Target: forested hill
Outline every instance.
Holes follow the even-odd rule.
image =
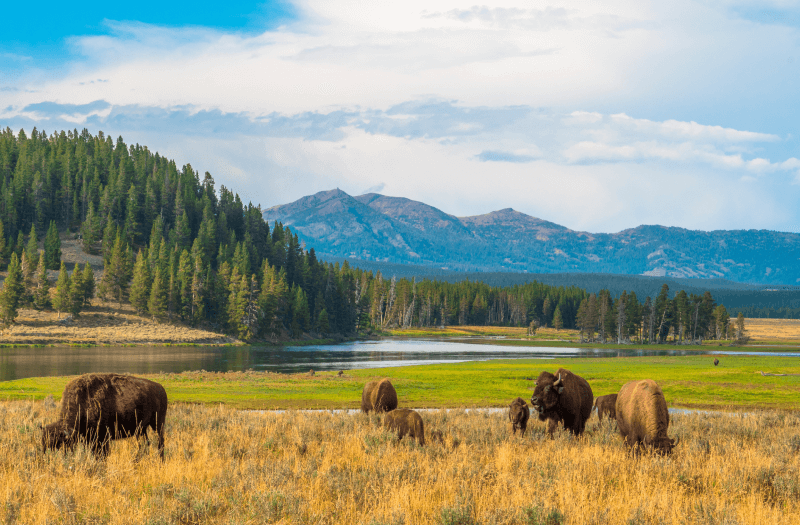
[[[103,255],[97,292],[108,301],[132,304],[138,311],[166,321],[177,319],[229,333],[246,340],[361,333],[396,326],[408,327],[459,324],[578,327],[589,337],[664,341],[669,333],[679,340],[728,335],[728,312],[707,293],[699,295],[661,288],[654,299],[623,293],[615,297],[605,289],[594,295],[574,286],[550,286],[536,282],[504,287],[466,281],[451,283],[435,280],[384,279],[380,273],[319,261],[313,248],[305,249],[297,235],[277,222],[271,229],[259,206],[243,203],[237,194],[222,186],[218,190],[210,173],[201,174],[187,164],[182,167],[139,144],[129,146],[102,133],[64,131],[51,135],[35,130],[16,134],[7,128],[0,133],[0,269],[6,269],[0,296],[0,322],[13,323],[20,307],[46,309],[55,303],[72,305],[76,316],[93,295],[91,267],[69,277],[61,262],[60,237],[80,236],[84,251]],[[380,209],[402,210],[405,203],[369,196],[364,199]],[[47,268],[61,267],[55,296],[48,292]],[[557,226],[531,220],[527,223],[544,231],[559,230]],[[408,228],[428,222],[417,216],[405,220]],[[330,206],[341,206],[343,200],[328,199]],[[368,207],[376,218],[383,213]],[[452,235],[465,235],[463,226]],[[444,223],[437,232],[452,227]]]
[[[580,232],[509,209],[472,217],[455,217],[426,204],[408,199],[369,194],[353,197],[338,189],[307,196],[289,204],[272,207],[264,212],[265,219],[291,226],[301,239],[325,255],[402,264],[412,264],[468,272],[601,273],[657,276],[675,278],[721,278],[739,282],[795,285],[800,283],[800,234],[760,230],[696,231],[673,227],[643,226],[611,234]]]

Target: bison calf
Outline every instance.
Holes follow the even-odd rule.
[[[117,374],[86,374],[69,382],[63,392],[58,420],[43,427],[42,440],[43,451],[52,448],[57,449],[65,446],[71,449],[79,441],[85,442],[96,455],[107,456],[110,440],[142,435],[149,441],[147,431],[149,426],[157,433],[159,456],[164,459],[164,425],[167,408],[167,396],[163,386],[150,380]]]
[[[523,437],[526,431],[530,412],[526,402],[522,398],[518,397],[509,405],[509,419],[512,425],[512,433],[515,434],[518,429],[520,429]]]
[[[384,427],[391,431],[395,431],[400,441],[406,434],[416,439],[420,446],[425,445],[423,422],[419,414],[413,410],[407,409],[396,409],[386,414],[384,418]]]
[[[594,406],[597,411],[599,421],[602,422],[604,414],[609,420],[616,421],[616,403],[618,395],[616,394],[611,394],[609,395],[600,396],[595,399]]]
[[[666,402],[661,388],[651,379],[627,382],[619,392],[616,404],[616,418],[619,430],[627,445],[633,447],[645,447],[661,454],[669,454],[677,443],[675,439],[668,438],[667,431],[669,424],[669,415]]]
[[[362,392],[361,410],[366,413],[371,411],[380,412],[388,412],[397,408],[398,404],[397,395],[395,389],[387,377],[379,381],[373,381],[366,384]]]
[[[585,424],[591,414],[593,398],[593,394],[591,388],[586,380],[565,369],[559,369],[556,375],[543,371],[537,379],[535,389],[531,399],[531,403],[541,421],[548,421],[548,434],[552,436],[559,422],[563,422],[564,428],[568,430],[574,435],[581,435],[585,428]]]

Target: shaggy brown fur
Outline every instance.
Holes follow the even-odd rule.
[[[716,366],[720,363],[719,362],[718,358],[715,358],[713,364],[714,362],[714,366]]]
[[[391,431],[395,431],[398,436],[399,441],[406,435],[416,438],[419,445],[425,445],[423,421],[418,413],[409,409],[397,409],[387,413],[384,417],[384,427]]]
[[[595,399],[594,406],[597,409],[598,419],[602,422],[604,414],[609,420],[616,421],[616,406],[617,394],[611,394],[609,395],[600,396]]]
[[[592,390],[587,381],[565,369],[559,369],[555,375],[545,371],[539,375],[531,401],[533,407],[541,421],[548,421],[548,433],[552,436],[559,422],[563,422],[564,428],[568,430],[574,435],[581,435],[585,428],[585,424],[591,414],[593,398]]]
[[[84,441],[96,455],[107,456],[110,440],[142,435],[149,441],[147,431],[149,426],[157,433],[159,455],[164,459],[164,425],[167,408],[167,395],[162,385],[149,380],[126,375],[112,374],[86,374],[69,382],[64,389],[58,421],[43,427],[42,440],[43,450],[65,446],[71,449],[79,441]]]
[[[666,402],[661,388],[651,379],[627,382],[619,392],[616,404],[616,418],[619,430],[628,445],[635,448],[640,446],[652,449],[661,454],[669,454],[676,444],[676,440],[668,438],[669,415]]]
[[[388,412],[397,408],[398,404],[397,395],[395,389],[387,377],[378,381],[373,381],[366,384],[362,392],[362,398],[361,407],[362,411],[366,413],[370,411],[381,412]]]
[[[515,434],[518,429],[521,429],[523,438],[526,431],[530,412],[526,402],[522,398],[518,397],[509,405],[509,419],[512,425],[512,433]]]

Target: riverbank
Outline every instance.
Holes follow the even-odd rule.
[[[218,404],[245,409],[347,409],[360,407],[361,391],[365,382],[382,377],[391,378],[403,406],[418,408],[505,407],[514,398],[530,399],[536,378],[543,369],[554,372],[561,366],[589,380],[595,396],[617,392],[626,381],[650,377],[660,384],[670,407],[729,411],[764,409],[797,410],[800,397],[800,376],[773,376],[760,373],[800,374],[800,360],[790,357],[768,356],[720,356],[720,365],[715,367],[711,355],[691,356],[583,358],[499,360],[356,370],[296,374],[249,371],[220,373],[200,371],[171,374],[148,374],[142,375],[163,384],[172,402]],[[0,382],[0,399],[17,400],[40,400],[52,395],[57,401],[70,377],[39,377]]]
[[[39,453],[40,426],[56,419],[54,402],[0,402],[0,437],[5,453],[0,456],[0,508],[5,523],[77,523],[182,525],[192,523],[297,523],[385,525],[525,524],[572,525],[690,524],[787,525],[800,522],[798,416],[767,412],[752,415],[672,414],[668,435],[681,440],[669,458],[652,455],[630,456],[613,424],[598,425],[593,415],[582,438],[575,439],[560,430],[549,440],[542,422],[530,421],[525,437],[511,434],[505,413],[490,414],[461,411],[421,413],[428,442],[421,448],[410,437],[399,441],[383,428],[380,415],[284,412],[263,414],[236,410],[223,406],[171,405],[165,424],[165,462],[158,459],[154,446],[140,448],[133,439],[112,442],[107,460],[96,460],[81,445],[73,452]],[[431,439],[434,430],[442,433],[442,441]]]

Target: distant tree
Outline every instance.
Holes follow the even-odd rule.
[[[23,283],[23,293],[20,299],[20,304],[24,306],[28,306],[32,305],[35,286],[34,278],[36,261],[38,261],[39,255],[37,252],[36,259],[31,259],[27,250],[24,250],[21,259],[21,268]]]
[[[17,239],[14,247],[13,252],[17,254],[19,260],[21,260],[22,252],[25,250],[24,235],[21,229],[18,233]]]
[[[76,264],[70,279],[70,286],[69,307],[68,309],[72,315],[77,317],[83,309],[84,301],[84,289],[83,274],[78,264]]]
[[[150,276],[149,264],[146,257],[139,249],[133,271],[133,279],[130,287],[129,300],[131,304],[139,314],[144,314],[148,309],[148,305],[152,284]]]
[[[538,322],[534,319],[532,319],[529,324],[527,330],[527,335],[532,336],[534,336],[538,327]]]
[[[148,302],[148,312],[155,318],[162,317],[166,312],[168,304],[168,284],[164,279],[161,268],[157,267],[154,276],[152,284],[150,296]]]
[[[736,324],[736,344],[746,344],[750,338],[747,334],[745,326],[744,316],[742,312],[739,312],[737,317]]]
[[[35,225],[32,225],[31,228],[29,238],[26,249],[27,254],[30,261],[38,261],[39,250],[38,245],[38,240],[36,232]]]
[[[8,266],[7,275],[3,283],[2,293],[0,295],[0,317],[4,326],[8,326],[13,323],[18,315],[18,309],[20,305],[20,300],[24,291],[24,287],[20,262],[16,253],[13,253]]]
[[[58,312],[58,318],[60,318],[61,312],[69,309],[71,305],[70,299],[71,287],[70,278],[65,265],[63,261],[60,266],[59,276],[57,281],[55,295],[52,302],[53,304],[53,308]]]
[[[5,254],[7,246],[4,230],[3,222],[0,219],[0,263],[5,258]]]
[[[318,329],[321,334],[326,334],[330,332],[330,327],[328,315],[327,310],[323,308],[319,314],[318,323]]]
[[[730,317],[724,305],[718,305],[714,310],[714,328],[715,338],[718,340],[727,336],[727,331]]]
[[[93,270],[90,264],[86,263],[84,267],[83,273],[84,297],[84,306],[90,306],[91,302],[90,301],[95,296],[96,283],[94,275]]]
[[[45,261],[45,253],[41,251],[38,263],[36,281],[36,289],[34,295],[34,307],[39,310],[47,309],[50,305],[50,283],[48,279]]]
[[[47,269],[56,270],[60,268],[61,254],[61,243],[55,221],[51,221],[50,226],[47,232],[44,243],[45,263]]]
[[[81,229],[82,245],[85,253],[96,254],[97,252],[97,243],[101,240],[102,229],[100,219],[95,212],[94,203],[90,201],[89,210],[83,223]]]
[[[116,299],[120,307],[121,307],[124,296],[128,290],[132,274],[132,266],[131,261],[132,257],[129,246],[123,246],[121,238],[118,233],[108,262],[106,263],[100,289],[101,294],[109,300]]]
[[[563,327],[563,320],[561,312],[560,306],[556,306],[553,316],[553,327],[557,330],[561,330]]]

